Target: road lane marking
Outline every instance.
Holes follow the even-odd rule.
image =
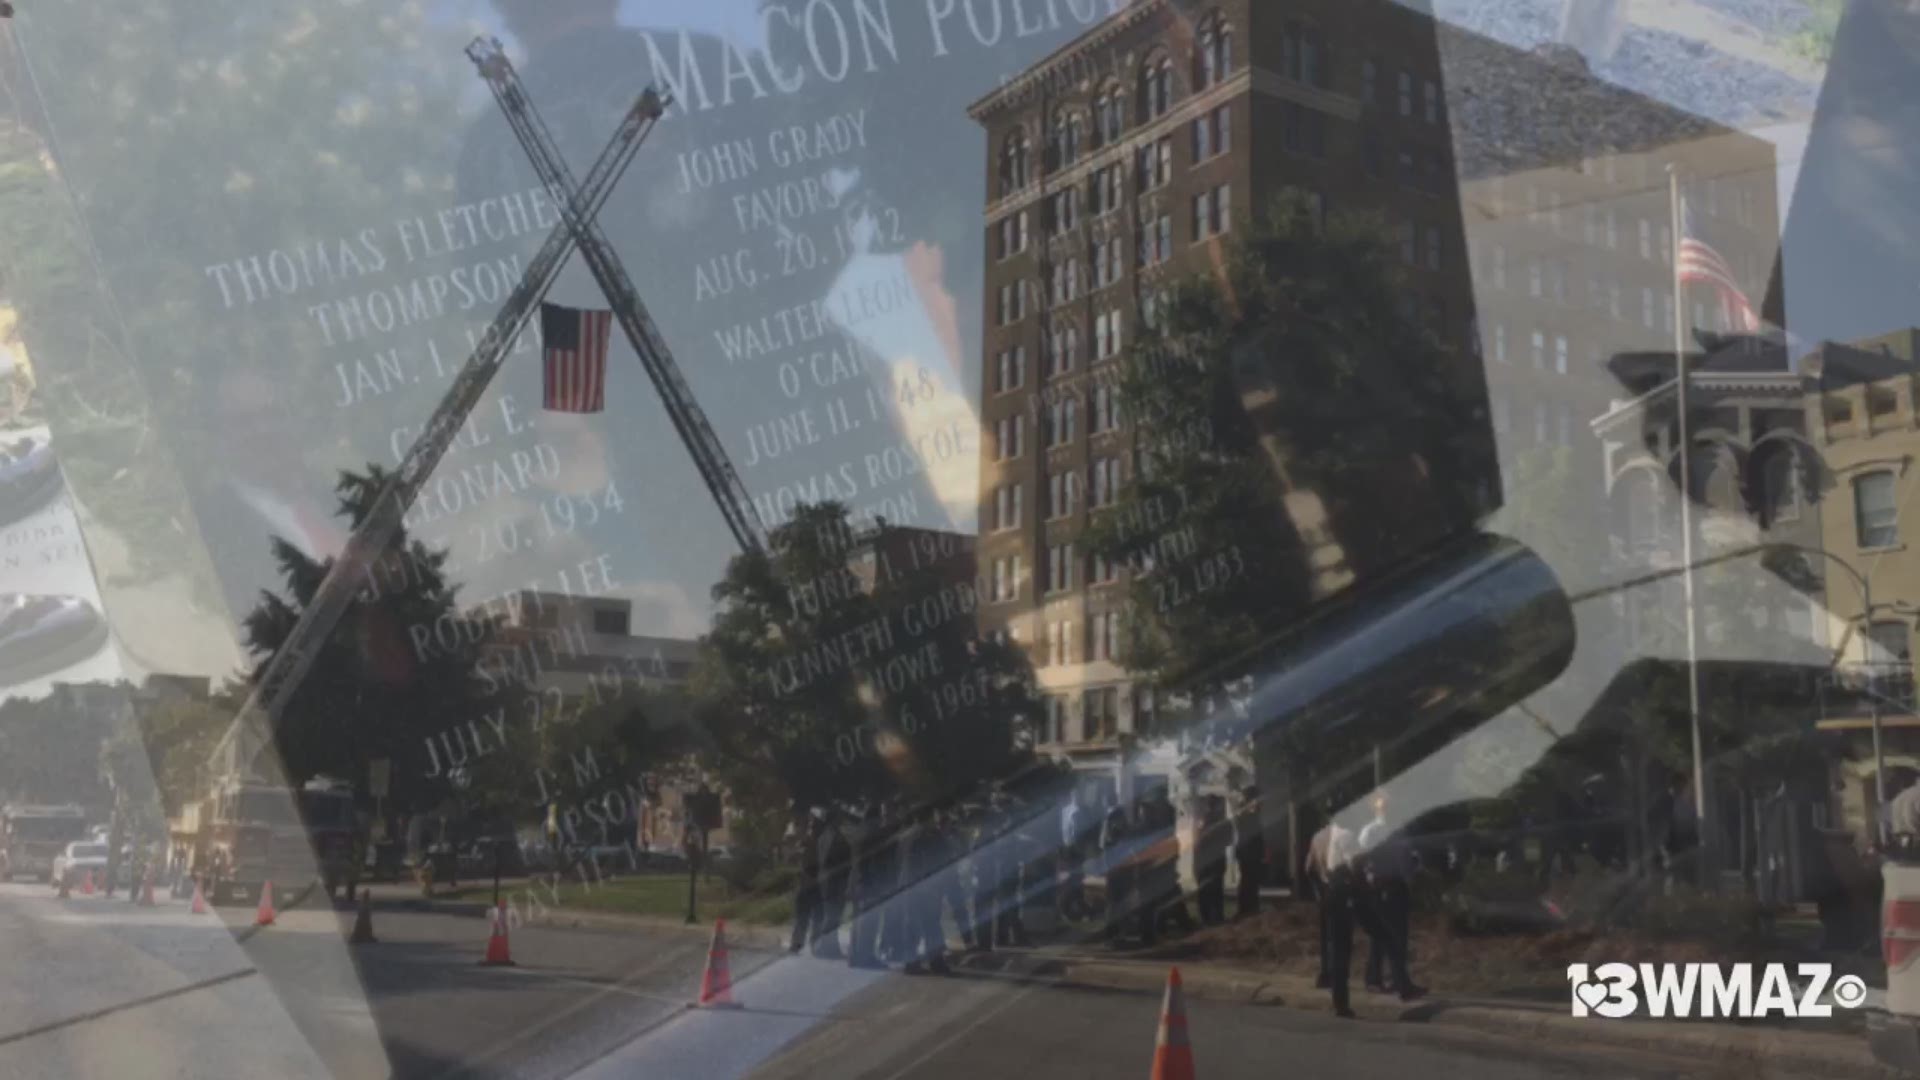
[[[211,978],[44,1024],[0,1037],[0,1046],[119,1013],[256,974],[258,969],[250,967]]]

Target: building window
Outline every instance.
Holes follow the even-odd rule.
[[[1506,332],[1504,324],[1496,323],[1494,327],[1494,356],[1497,362],[1508,363]]]
[[[1021,524],[1024,497],[1023,484],[1017,483],[1009,485],[1003,485],[996,489],[995,498],[995,529],[1000,530],[1018,529]]]
[[[1099,145],[1105,146],[1119,140],[1124,132],[1124,95],[1118,86],[1110,86],[1095,103],[1095,136]]]
[[[1506,261],[1506,254],[1504,246],[1496,244],[1493,250],[1493,280],[1496,288],[1503,289],[1507,288]]]
[[[1291,102],[1285,105],[1283,111],[1283,146],[1287,153],[1318,160],[1325,157],[1327,137],[1326,115],[1315,108]]]
[[[1110,505],[1118,499],[1121,484],[1120,475],[1120,460],[1116,457],[1105,457],[1094,461],[1091,470],[1092,479],[1091,484],[1090,507],[1097,509]]]
[[[1164,137],[1139,148],[1136,157],[1136,177],[1138,189],[1142,192],[1149,192],[1170,182],[1172,175],[1171,139]]]
[[[1139,260],[1141,266],[1155,266],[1170,259],[1173,255],[1171,217],[1163,215],[1156,221],[1146,223],[1141,232]]]
[[[1047,716],[1047,733],[1052,743],[1061,744],[1068,742],[1069,704],[1063,696],[1053,695],[1046,698]]]
[[[1401,223],[1400,236],[1401,257],[1404,265],[1411,266],[1417,265],[1418,260],[1418,232],[1416,224],[1409,220]]]
[[[1077,397],[1067,396],[1059,400],[1055,401],[1050,410],[1050,420],[1047,445],[1050,449],[1066,445],[1072,442],[1076,436],[1077,416]]]
[[[1441,231],[1438,226],[1428,226],[1426,230],[1426,263],[1429,270],[1438,271],[1442,269],[1442,250]]]
[[[1073,663],[1073,625],[1071,621],[1049,622],[1048,633],[1048,665],[1059,666]]]
[[[1191,125],[1193,149],[1193,162],[1198,163],[1229,152],[1231,147],[1231,117],[1229,105],[1222,105],[1193,120]]]
[[[1171,79],[1172,63],[1166,56],[1160,55],[1148,61],[1141,74],[1139,93],[1141,104],[1141,113],[1145,121],[1155,120],[1167,112],[1171,105],[1172,85]]]
[[[1230,231],[1230,187],[1224,184],[1212,190],[1195,196],[1193,204],[1193,235],[1196,243]]]
[[[1005,326],[1019,321],[1025,317],[1025,302],[1026,290],[1021,282],[1002,284],[998,296],[998,320],[1000,325]]]
[[[1557,373],[1565,375],[1568,371],[1568,357],[1569,351],[1567,338],[1562,335],[1556,335],[1555,342],[1555,369]]]
[[[1196,68],[1196,90],[1204,90],[1225,79],[1232,71],[1232,29],[1222,20],[1216,16],[1203,29],[1200,37]]]
[[[1094,585],[1101,585],[1114,583],[1118,580],[1119,572],[1119,564],[1109,560],[1099,554],[1095,554],[1092,559],[1092,570],[1090,583]]]
[[[999,258],[1003,260],[1026,250],[1028,241],[1027,212],[1023,210],[1015,214],[1010,215],[999,221],[998,230]]]
[[[1024,448],[1024,414],[1018,414],[1000,419],[997,423],[996,442],[997,460],[1003,461],[1016,459],[1022,456]]]
[[[1080,193],[1078,188],[1070,187],[1054,194],[1049,201],[1052,234],[1058,236],[1070,232],[1076,223]]]
[[[1887,471],[1879,471],[1858,477],[1853,481],[1856,509],[1856,529],[1858,548],[1867,549],[1892,547],[1898,543],[1898,510],[1894,473]]]
[[[1048,547],[1047,578],[1045,584],[1045,592],[1052,594],[1073,589],[1074,565],[1075,559],[1073,543]]]
[[[1425,80],[1423,88],[1423,100],[1425,111],[1425,118],[1427,123],[1437,125],[1440,121],[1440,111],[1441,101],[1439,91],[1435,82],[1431,80]]]
[[[1003,196],[1022,190],[1028,185],[1030,173],[1029,146],[1024,132],[1015,132],[1008,136],[1003,148],[1001,167],[1001,192]]]
[[[1076,511],[1078,499],[1078,473],[1071,471],[1051,474],[1049,478],[1049,495],[1048,520],[1056,520],[1070,516]]]
[[[1655,325],[1655,307],[1654,292],[1651,287],[1642,287],[1642,312],[1643,326],[1648,329],[1653,329]]]
[[[1867,627],[1868,661],[1871,692],[1883,700],[1891,700],[1900,711],[1911,710],[1913,699],[1913,677],[1911,647],[1911,629],[1905,621],[1884,620],[1873,622]]]
[[[1638,222],[1638,235],[1640,256],[1644,259],[1652,259],[1653,253],[1652,229],[1651,222],[1643,218]]]
[[[1096,358],[1102,360],[1109,359],[1119,354],[1121,337],[1121,314],[1118,310],[1100,313],[1096,318]]]
[[[1545,370],[1545,338],[1543,332],[1535,330],[1531,336],[1531,357],[1534,370]]]
[[[1363,61],[1362,70],[1361,101],[1367,104],[1377,104],[1378,67],[1375,61],[1368,59]]]
[[[1411,117],[1413,113],[1413,81],[1411,73],[1402,70],[1397,77],[1399,115],[1403,117]]]
[[[1528,284],[1529,296],[1539,298],[1543,295],[1541,262],[1537,259],[1529,260]]]
[[[1104,382],[1095,387],[1094,396],[1094,411],[1092,432],[1097,434],[1114,431],[1121,426],[1121,413],[1118,389]]]

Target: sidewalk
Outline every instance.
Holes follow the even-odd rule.
[[[1627,1047],[1690,1059],[1777,1065],[1810,1070],[1825,1076],[1885,1080],[1904,1075],[1877,1065],[1862,1033],[1822,1031],[1817,1024],[1787,1028],[1736,1023],[1703,1023],[1661,1020],[1610,1020],[1573,1018],[1565,1006],[1436,993],[1410,1004],[1354,986],[1353,1009],[1363,1020],[1457,1025],[1509,1038]],[[1048,979],[1076,985],[1157,994],[1164,990],[1169,966],[1179,966],[1186,994],[1202,999],[1322,1011],[1332,1008],[1328,991],[1315,988],[1311,979],[1283,973],[1263,973],[1216,964],[1107,958],[1068,947],[962,955],[958,967],[1018,977]]]

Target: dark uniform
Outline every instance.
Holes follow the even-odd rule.
[[[839,930],[846,909],[851,851],[846,835],[832,811],[823,823],[819,843],[819,905],[813,944],[814,955],[830,959],[840,959]]]
[[[1250,786],[1243,792],[1244,800],[1234,818],[1234,859],[1239,872],[1236,909],[1236,918],[1244,918],[1257,914],[1265,870],[1266,854],[1258,790]]]
[[[1124,805],[1117,803],[1108,810],[1100,832],[1099,842],[1106,885],[1105,920],[1105,935],[1108,940],[1117,944],[1122,935],[1122,926],[1136,900],[1134,887],[1135,869],[1128,860],[1132,852],[1133,818]]]
[[[799,858],[794,907],[794,920],[790,942],[790,951],[797,953],[813,939],[820,906],[820,841],[823,822],[818,817],[810,817],[799,845]]]
[[[881,869],[887,861],[887,838],[877,808],[869,807],[851,833],[853,860],[850,881],[850,894],[854,911],[848,956],[850,967],[883,967],[876,952],[881,916],[881,906],[891,886],[879,880]]]
[[[1197,901],[1201,922],[1209,926],[1219,925],[1225,921],[1225,885],[1226,865],[1231,839],[1223,798],[1210,795],[1205,801],[1205,810],[1199,823],[1194,856],[1194,867],[1197,884]]]
[[[927,812],[923,811],[900,834],[896,846],[897,860],[901,868],[899,891],[893,907],[899,913],[900,931],[899,935],[900,953],[909,973],[921,972],[923,959],[927,970],[942,974],[949,972],[945,959],[945,942],[940,920],[940,900],[936,890],[938,877],[946,870],[945,848]]]
[[[1017,819],[1017,809],[1010,803],[995,811],[998,824],[996,830],[997,840],[993,850],[995,893],[995,941],[1000,946],[1026,947],[1031,945],[1022,917],[1023,897],[1023,876],[1032,844],[1030,835]]]
[[[974,948],[990,952],[994,946],[994,929],[995,889],[992,864],[994,835],[992,824],[995,819],[990,811],[976,809],[971,814],[968,830],[969,842],[968,874],[971,882]]]

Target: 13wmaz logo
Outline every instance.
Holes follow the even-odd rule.
[[[1858,1007],[1865,999],[1865,981],[1852,974],[1833,980],[1831,964],[1805,963],[1795,966],[1805,984],[1797,989],[1786,964],[1633,964],[1610,962],[1590,969],[1585,963],[1568,964],[1572,1017],[1624,1018],[1642,1013],[1651,1017],[1749,1018],[1768,1017],[1801,1018],[1830,1017],[1834,1003],[1849,1009]]]

